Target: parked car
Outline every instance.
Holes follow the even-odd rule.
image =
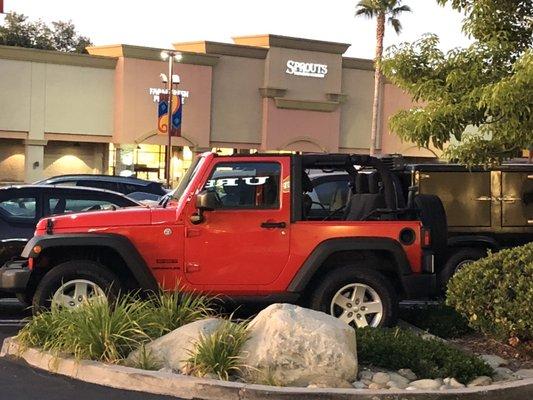
[[[21,259],[6,264],[0,271],[0,289],[24,294],[33,300],[34,307],[75,307],[91,296],[114,296],[119,290],[156,290],[159,286],[173,291],[179,282],[184,290],[216,294],[242,301],[265,302],[301,302],[312,308],[329,313],[356,327],[391,325],[396,321],[399,298],[416,298],[429,296],[436,289],[428,225],[424,227],[415,214],[398,206],[390,172],[376,157],[333,154],[307,155],[288,155],[284,154],[221,156],[206,152],[195,160],[173,194],[174,199],[152,208],[116,210],[112,212],[80,213],[75,220],[66,216],[47,217],[38,223],[34,238],[24,248]],[[320,168],[344,171],[361,184],[365,180],[367,189],[352,195],[342,218],[319,221],[310,218],[312,184],[306,170]],[[435,209],[442,206],[435,196],[426,196],[420,200]],[[353,165],[367,165],[375,169],[371,174],[358,174]],[[383,187],[382,193],[377,193],[378,187]]]
[[[27,242],[33,235],[37,223],[41,218],[51,215],[98,210],[108,210],[125,207],[139,206],[139,203],[121,194],[99,189],[69,187],[45,185],[28,185],[26,186],[13,186],[0,188],[0,266],[12,258],[20,255],[22,250]]]
[[[425,164],[409,165],[405,168],[404,179],[406,185],[412,185],[417,188],[417,193],[437,195],[442,201],[446,212],[448,229],[447,249],[439,261],[442,265],[440,276],[441,285],[445,286],[449,279],[457,269],[468,263],[486,256],[488,250],[497,251],[503,248],[517,246],[533,241],[533,164],[508,163],[491,169],[476,168],[468,169],[460,165],[448,164]]]
[[[35,184],[46,185],[53,185],[87,187],[103,189],[121,193],[137,201],[142,201],[146,200],[153,201],[157,201],[167,193],[167,192],[160,183],[131,177],[126,177],[107,175],[89,175],[82,174],[78,175],[63,175],[50,178],[37,182]]]

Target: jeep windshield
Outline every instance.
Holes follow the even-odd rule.
[[[205,158],[201,156],[194,159],[191,165],[182,178],[179,183],[177,187],[171,192],[165,196],[168,199],[173,199],[177,200],[181,198],[185,192],[191,181],[198,171],[201,164],[201,160]]]

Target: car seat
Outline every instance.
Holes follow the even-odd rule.
[[[351,197],[347,206],[345,218],[346,220],[359,221],[367,219],[376,209],[386,208],[386,204],[384,196],[380,191],[379,184],[378,173],[374,172],[369,174],[359,173],[356,178],[356,192]]]
[[[313,191],[314,187],[311,180],[305,171],[302,175],[302,193],[303,191],[302,200],[302,214],[304,220],[306,220],[311,210],[313,202],[312,199],[308,193],[310,193]]]

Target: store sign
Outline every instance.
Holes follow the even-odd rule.
[[[292,60],[288,60],[286,66],[286,73],[290,75],[302,76],[309,77],[324,78],[328,72],[328,66],[325,64],[312,63],[304,62],[300,62]]]
[[[239,182],[244,182],[245,185],[254,186],[259,186],[265,184],[269,178],[268,176],[258,176],[254,177],[230,178],[212,179],[208,180],[203,188],[212,188],[216,186],[224,186],[222,187],[231,186],[235,187],[239,186]]]
[[[168,94],[168,89],[158,88],[149,88],[149,94],[152,96],[153,102],[158,103],[160,100],[160,95],[163,94],[165,95]],[[189,97],[189,91],[183,90],[177,90],[173,89],[172,92],[174,96],[181,95],[183,102],[184,105]]]

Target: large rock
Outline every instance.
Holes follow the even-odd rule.
[[[219,327],[223,320],[212,318],[199,320],[176,329],[169,333],[145,345],[146,352],[149,356],[151,361],[156,363],[159,368],[169,368],[174,371],[185,372],[186,364],[186,360],[190,357],[196,343],[202,335],[206,336],[211,334]],[[137,366],[140,353],[138,349],[129,355],[126,361],[126,365]]]
[[[351,382],[355,380],[357,376],[356,340],[354,328],[327,314],[288,304],[274,304],[259,313],[251,322],[249,326],[249,339],[243,347],[241,354],[243,358],[242,363],[250,367],[245,373],[249,379],[253,380],[254,374],[268,373],[280,386],[307,386],[314,383],[319,379],[329,377]]]

